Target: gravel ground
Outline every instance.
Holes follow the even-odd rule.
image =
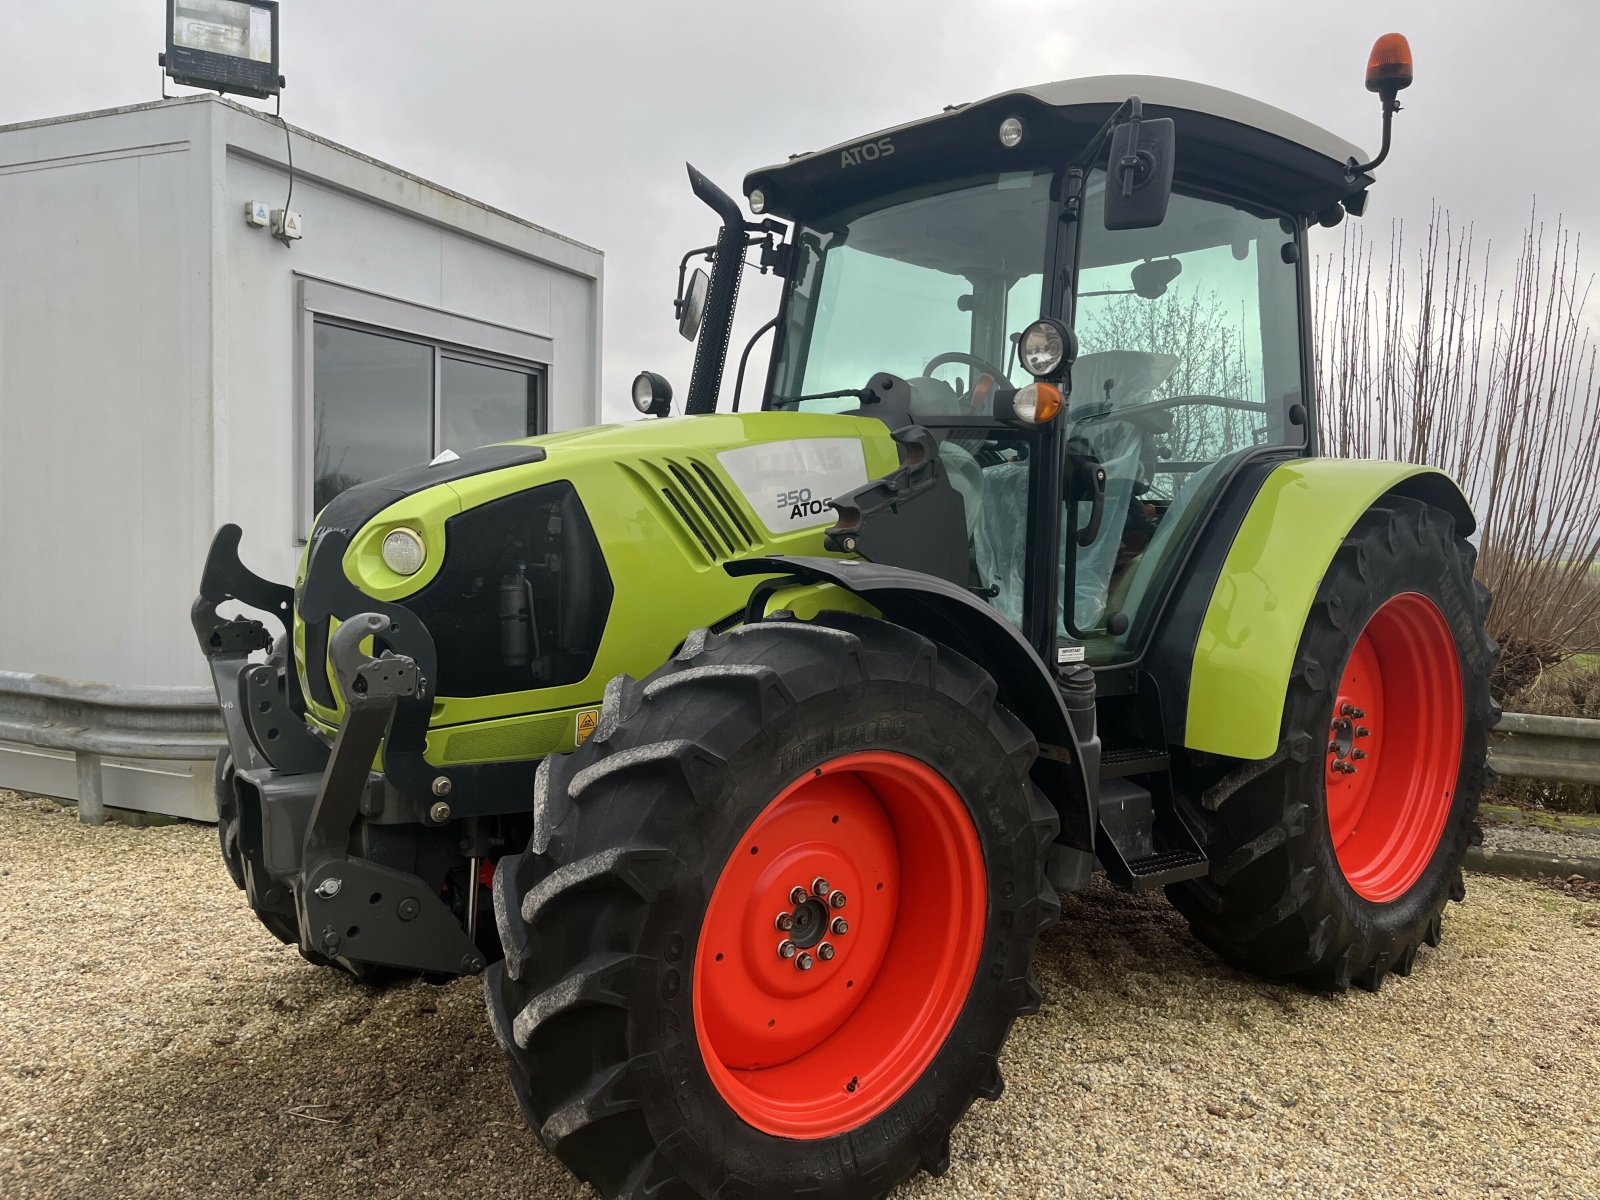
[[[1529,824],[1485,824],[1485,849],[1504,850],[1509,849],[1526,850],[1575,858],[1600,859],[1600,829],[1548,830]]]
[[[1424,954],[1412,979],[1334,998],[1257,982],[1224,966],[1196,945],[1165,903],[1097,887],[1066,901],[1063,924],[1043,944],[1039,966],[1048,999],[1042,1016],[1019,1023],[1004,1061],[1010,1090],[998,1105],[979,1104],[956,1133],[950,1174],[909,1184],[896,1199],[1285,1195],[1327,1197],[1600,1196],[1600,905],[1526,883],[1474,876],[1467,905],[1450,910],[1444,947]],[[559,1200],[586,1196],[523,1128],[486,1025],[476,981],[374,992],[305,964],[259,929],[216,859],[213,831],[196,826],[85,829],[53,803],[0,792],[0,1196],[12,1197],[504,1195]]]

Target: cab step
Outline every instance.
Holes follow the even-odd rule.
[[[1166,772],[1170,765],[1170,756],[1166,750],[1155,747],[1129,747],[1104,752],[1101,759],[1101,779],[1117,779]]]
[[[1149,788],[1127,779],[1103,776],[1098,809],[1097,855],[1111,882],[1133,891],[1143,891],[1207,875],[1210,869],[1209,860],[1186,823],[1166,804],[1157,804]]]

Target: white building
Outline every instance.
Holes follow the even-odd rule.
[[[208,683],[187,617],[211,534],[226,521],[242,525],[244,561],[268,578],[290,579],[312,514],[332,491],[453,449],[598,421],[603,256],[596,250],[229,101],[208,94],[0,128],[0,718],[7,680],[50,675],[126,688]],[[209,765],[143,763],[105,759],[106,803],[186,812],[209,805]],[[6,742],[0,719],[0,785],[75,796],[72,753]],[[291,185],[290,211],[302,215],[301,238],[287,244],[246,214],[282,208]]]

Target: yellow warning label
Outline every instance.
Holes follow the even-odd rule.
[[[576,716],[576,728],[575,741],[576,745],[582,745],[597,728],[600,712],[597,708],[578,712]]]

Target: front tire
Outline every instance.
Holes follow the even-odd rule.
[[[1477,833],[1476,816],[1486,777],[1487,736],[1494,712],[1488,685],[1496,648],[1483,631],[1489,593],[1473,580],[1475,552],[1445,512],[1417,502],[1392,496],[1366,514],[1343,541],[1313,602],[1289,684],[1280,749],[1272,759],[1210,789],[1190,811],[1215,866],[1210,877],[1168,889],[1200,940],[1238,964],[1270,977],[1291,977],[1315,987],[1344,989],[1353,982],[1375,992],[1389,972],[1408,976],[1421,945],[1439,945],[1444,906],[1466,895],[1460,864]]]
[[[765,621],[722,636],[693,634],[679,655],[644,681],[613,680],[597,732],[576,754],[548,759],[540,770],[530,851],[500,861],[494,902],[506,958],[486,974],[487,1005],[524,1113],[548,1147],[607,1197],[707,1197],[806,1194],[829,1200],[877,1198],[920,1169],[945,1170],[950,1131],[976,1096],[999,1098],[998,1056],[1014,1018],[1040,1004],[1029,968],[1037,936],[1060,915],[1042,868],[1058,819],[1028,778],[1037,747],[1024,725],[994,703],[995,683],[972,663],[900,627],[832,612],[813,621]]]

